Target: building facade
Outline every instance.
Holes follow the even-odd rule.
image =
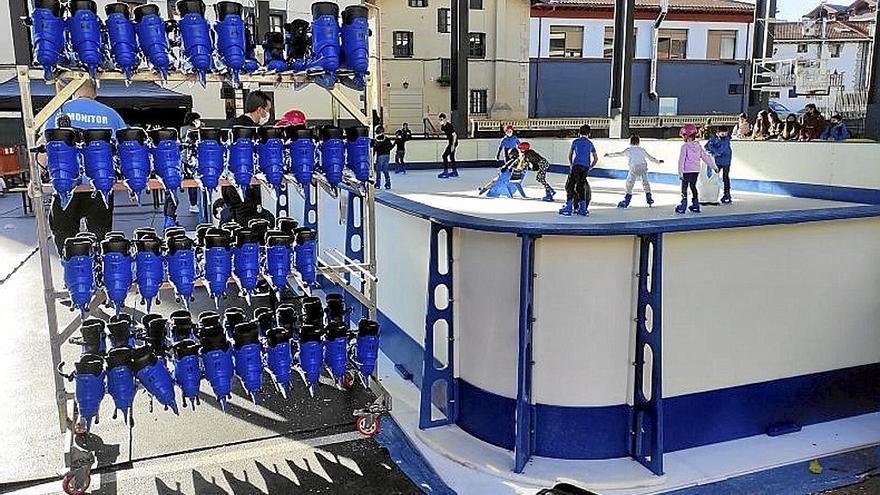
[[[727,0],[671,0],[668,15],[659,29],[657,47],[658,71],[656,99],[650,92],[654,31],[654,23],[660,11],[658,0],[636,1],[635,37],[636,45],[633,72],[632,115],[661,115],[736,114],[745,108],[754,6],[743,2]],[[613,43],[613,0],[560,0],[532,5],[530,28],[530,117],[578,117],[607,115]]]
[[[405,121],[419,133],[426,119],[436,125],[437,114],[450,111],[450,64],[452,19],[450,0],[376,0],[381,9],[380,32],[383,61],[380,79],[382,105],[387,126],[395,129]],[[529,2],[525,0],[470,0],[469,33],[469,113],[472,118],[519,119],[527,117],[528,99]]]
[[[793,111],[798,111],[811,101],[829,112],[840,111],[846,112],[846,100],[861,100],[859,94],[866,93],[868,84],[877,6],[876,0],[859,0],[848,6],[823,3],[805,15],[800,21],[778,22],[774,25],[774,60],[816,61],[821,68],[829,73],[828,85],[830,90],[828,96],[801,96],[796,87],[773,95],[776,102]]]

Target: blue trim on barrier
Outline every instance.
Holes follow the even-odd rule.
[[[377,442],[389,452],[389,456],[402,470],[414,484],[431,494],[444,495],[455,495],[455,493],[431,467],[391,416],[387,416],[382,419],[382,426],[376,437]]]
[[[411,337],[409,333],[401,328],[381,311],[377,311],[381,334],[380,343],[380,349],[393,363],[401,365],[413,375],[412,382],[416,387],[421,388],[423,378],[424,350],[422,346]],[[440,366],[439,361],[434,364]]]
[[[876,217],[880,216],[880,205],[852,206],[757,213],[710,216],[689,215],[663,220],[649,220],[624,222],[592,223],[583,220],[571,224],[499,220],[452,212],[433,207],[383,191],[377,193],[377,202],[390,208],[446,226],[493,232],[505,232],[519,234],[591,236],[636,235],[661,233],[791,224],[810,222]]]
[[[731,185],[734,192],[738,191],[791,196],[795,197],[877,205],[880,204],[880,190],[874,189],[812,184],[804,183],[731,178]],[[590,171],[590,177],[600,178],[623,179],[627,178],[628,170],[618,169],[595,168]],[[649,172],[648,177],[651,182],[666,184],[680,184],[680,179],[676,174],[666,173]],[[563,165],[551,165],[548,171],[552,173],[568,174],[569,166]]]
[[[807,425],[880,411],[880,363],[873,364],[663,399],[664,450],[668,452],[763,434],[772,425],[786,421]],[[602,459],[628,456],[630,415],[633,411],[626,405],[595,407],[571,407],[537,404],[535,408],[535,455],[569,459]],[[497,446],[513,451],[516,401],[481,389],[459,378],[459,426],[473,436]],[[572,425],[585,425],[578,429]]]
[[[814,474],[809,471],[809,461],[803,462],[733,478],[714,483],[665,492],[665,495],[807,495],[817,493],[824,493],[829,490],[855,484],[865,480],[865,474],[874,471],[880,467],[880,448],[873,447],[818,459],[823,467],[822,473]],[[869,493],[856,489],[849,493]]]

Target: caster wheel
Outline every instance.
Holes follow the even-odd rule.
[[[81,437],[85,436],[88,432],[85,421],[81,418],[74,424],[74,435],[77,437]]]
[[[359,416],[356,422],[356,429],[362,434],[369,437],[375,436],[379,432],[380,426],[380,422],[378,416],[372,418],[368,416]]]
[[[351,390],[354,386],[354,378],[353,373],[347,371],[343,376],[342,381],[342,385],[345,390]]]
[[[63,491],[68,495],[84,495],[87,491],[90,485],[91,477],[87,476],[83,481],[82,486],[78,486],[75,474],[71,472],[65,475],[62,482]]]

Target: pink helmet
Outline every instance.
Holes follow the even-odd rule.
[[[691,136],[695,136],[698,132],[698,130],[695,124],[687,124],[682,127],[680,134],[681,138],[686,138]]]
[[[276,125],[282,127],[280,126],[307,125],[307,120],[305,115],[301,110],[293,109],[286,112]]]

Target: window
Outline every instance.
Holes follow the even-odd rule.
[[[428,0],[408,0],[408,3],[409,7],[427,7],[428,5]]]
[[[441,68],[440,75],[441,78],[451,78],[451,58],[441,58],[440,60],[441,64]]]
[[[482,10],[483,8],[483,1],[481,0],[469,0],[469,8],[475,10]]]
[[[167,15],[168,19],[175,20],[179,20],[180,18],[179,13],[176,7],[176,0],[167,0]]]
[[[470,90],[469,108],[471,114],[487,114],[487,95],[488,91],[484,89],[481,90]]]
[[[245,33],[248,43],[252,46],[256,46],[256,33],[257,31],[256,20],[253,8],[243,7],[242,14],[245,25]]]
[[[743,95],[745,92],[745,88],[744,84],[729,84],[728,89],[728,94],[731,95]]]
[[[707,59],[714,60],[732,60],[736,58],[736,52],[737,32],[734,30],[708,30]]]
[[[614,26],[607,26],[604,28],[603,47],[603,58],[613,58],[614,38]],[[633,41],[634,47],[637,46],[637,35],[638,31],[637,28],[634,28],[633,35]],[[635,49],[634,52],[635,55]]]
[[[685,29],[662,29],[659,31],[658,44],[658,58],[662,60],[677,59],[685,59],[687,51],[687,39],[688,31]]]
[[[554,26],[550,25],[549,57],[554,58],[578,58],[583,56],[583,26]]]
[[[438,33],[450,33],[451,21],[451,10],[448,8],[437,8],[438,18]]]
[[[400,58],[408,58],[413,56],[413,33],[406,31],[393,31],[393,56]]]
[[[829,43],[828,48],[829,56],[832,58],[840,58],[843,46],[842,43]]]
[[[485,33],[469,33],[469,47],[468,58],[485,58],[486,54],[486,37]]]
[[[283,14],[279,13],[271,13],[268,18],[269,22],[269,32],[283,33],[284,31],[283,27],[285,19]]]
[[[808,53],[809,51],[809,45],[807,44],[798,44],[797,47],[797,53]]]
[[[659,97],[659,110],[658,115],[662,115],[673,116],[678,114],[678,97]]]

